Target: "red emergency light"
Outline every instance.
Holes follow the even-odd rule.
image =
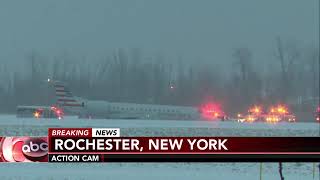
[[[260,106],[254,105],[256,106],[254,106],[248,110],[248,112],[256,115],[259,115],[263,113],[262,107]]]
[[[207,103],[203,105],[202,105],[200,109],[201,114],[203,118],[208,119],[214,119],[223,117],[224,115],[223,111],[221,109],[220,105],[213,103]]]
[[[64,114],[62,109],[54,106],[52,106],[51,109],[56,115],[58,118],[59,119],[61,119],[62,118]]]

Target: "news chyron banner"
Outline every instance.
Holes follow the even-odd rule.
[[[179,162],[320,162],[320,137],[121,137],[119,128],[49,128],[48,133],[48,137],[0,137],[0,162],[48,162],[52,163],[75,162]]]

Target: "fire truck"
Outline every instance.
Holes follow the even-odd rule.
[[[295,114],[294,116],[285,105],[277,105],[279,106],[271,107],[266,119],[267,122],[278,122],[282,121],[287,122],[295,122],[296,120]]]
[[[254,106],[250,108],[249,107],[248,114],[244,115],[240,114],[239,113],[237,117],[238,122],[261,122],[276,123],[281,121],[288,122],[294,122],[296,121],[296,117],[292,114],[289,112],[288,108],[284,105],[279,105],[277,106],[271,107],[269,111],[267,112],[263,110],[261,106]]]
[[[38,119],[43,118],[53,118],[62,119],[64,114],[62,109],[55,106],[17,106],[17,117],[20,118],[25,118],[23,117],[31,118],[29,117]]]
[[[320,107],[319,105],[315,113],[315,118],[317,122],[320,122]]]
[[[238,122],[253,122],[264,121],[264,117],[263,115],[264,113],[261,107],[256,105],[250,108],[249,109],[247,114],[245,115],[243,115],[239,113],[237,116]]]
[[[200,115],[201,113],[201,118],[207,120],[221,120],[223,121],[228,119],[228,118],[224,112],[221,108],[219,104],[211,103],[207,103],[203,105],[199,108]]]

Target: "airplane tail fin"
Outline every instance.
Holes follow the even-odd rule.
[[[65,84],[59,81],[55,81],[54,83],[55,93],[57,105],[64,108],[79,107],[83,107],[84,105],[84,104],[76,99],[71,92],[66,86]]]

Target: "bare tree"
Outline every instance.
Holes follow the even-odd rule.
[[[288,96],[290,96],[292,92],[292,82],[294,69],[293,67],[295,62],[298,58],[300,55],[295,43],[291,42],[291,43],[284,44],[281,38],[277,36],[276,41],[276,56],[279,61],[279,63],[281,71],[281,80],[282,80],[280,89],[281,93],[281,97],[283,101],[287,101]]]
[[[234,51],[233,55],[235,59],[236,59],[235,64],[239,66],[240,72],[241,73],[242,81],[244,82],[248,79],[248,75],[251,67],[251,60],[252,56],[251,51],[247,48],[238,48]]]
[[[319,68],[320,62],[319,51],[317,49],[313,48],[312,47],[309,58],[309,63],[311,68],[312,78],[313,100],[315,101],[313,102],[316,106],[319,102],[320,101],[316,99],[319,98]]]

